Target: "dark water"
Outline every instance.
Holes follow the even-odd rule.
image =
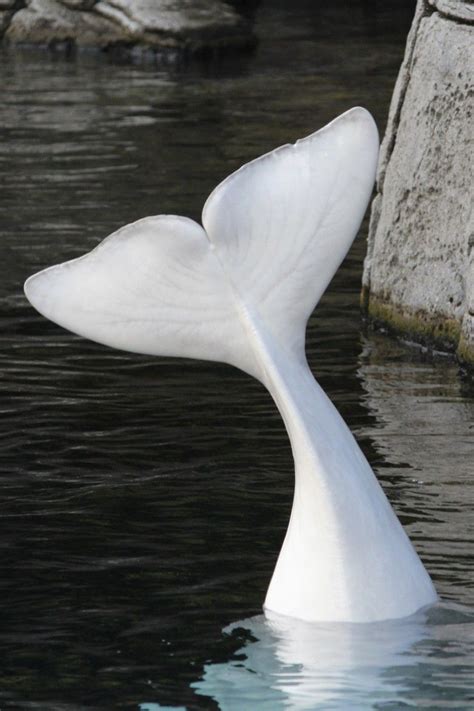
[[[0,176],[2,181],[0,447],[2,482],[0,613],[0,709],[124,709],[148,711],[164,706],[234,711],[288,709],[469,709],[474,707],[474,598],[472,564],[473,391],[454,363],[365,332],[359,317],[358,296],[366,226],[311,322],[308,337],[309,359],[319,380],[351,426],[434,579],[445,604],[401,624],[334,628],[272,625],[261,618],[261,606],[288,520],[293,486],[292,459],[281,420],[264,388],[236,370],[206,363],[142,357],[112,351],[73,336],[36,315],[22,296],[22,281],[37,269],[81,254],[119,226],[144,215],[165,212],[198,217],[206,195],[217,182],[248,159],[312,131],[354,104],[369,107],[382,129],[411,13],[371,3],[320,10],[317,2],[263,2],[255,21],[261,43],[253,55],[207,64],[165,67],[118,65],[91,56],[68,62],[30,52],[2,57]]]

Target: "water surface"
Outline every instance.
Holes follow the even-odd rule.
[[[293,465],[284,427],[269,396],[257,382],[229,367],[200,362],[128,355],[82,340],[45,321],[28,306],[22,294],[23,279],[40,268],[82,254],[119,226],[148,214],[175,213],[197,218],[208,192],[232,170],[265,151],[309,133],[352,105],[366,105],[383,129],[410,14],[386,4],[373,16],[367,3],[348,11],[341,3],[315,13],[315,2],[263,2],[255,17],[260,44],[254,54],[187,66],[120,65],[91,55],[67,62],[32,52],[3,56],[0,114],[1,240],[0,462],[2,485],[0,606],[0,708],[75,711],[79,709],[155,709],[160,706],[239,711],[271,709],[468,709],[474,707],[473,674],[472,476],[473,392],[453,362],[365,331],[359,316],[358,299],[366,226],[310,323],[307,348],[313,371],[352,428],[434,580],[444,605],[395,627],[338,630],[292,628],[263,622],[261,605],[286,528],[292,499]]]

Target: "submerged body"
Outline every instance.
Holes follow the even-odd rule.
[[[349,111],[318,132],[291,146],[284,146],[243,167],[214,189],[203,210],[203,228],[189,219],[172,216],[149,217],[120,229],[86,256],[46,270],[30,278],[24,288],[29,299],[40,312],[66,328],[107,345],[142,353],[202,358],[230,363],[257,378],[269,389],[286,424],[295,460],[295,494],[289,527],[265,601],[267,610],[306,620],[366,622],[406,616],[437,600],[433,585],[348,428],[312,376],[306,362],[304,347],[306,322],[348,250],[356,234],[372,190],[378,151],[378,133],[368,112],[359,108]]]

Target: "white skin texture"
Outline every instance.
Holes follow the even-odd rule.
[[[355,107],[319,131],[293,145],[284,146],[242,167],[214,189],[203,208],[203,227],[186,218],[166,215],[145,218],[118,230],[87,255],[40,272],[26,281],[25,294],[40,313],[73,332],[113,347],[140,353],[200,358],[230,363],[257,378],[268,388],[284,420],[291,443],[295,464],[295,491],[290,523],[265,600],[265,610],[309,621],[369,622],[406,616],[437,600],[434,587],[349,429],[313,377],[306,361],[304,344],[307,320],[346,254],[358,230],[373,187],[379,146],[376,125],[367,110]]]

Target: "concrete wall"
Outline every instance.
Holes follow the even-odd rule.
[[[362,305],[369,317],[415,339],[441,348],[455,351],[461,360],[474,363],[474,86],[474,3],[460,0],[419,0],[391,105],[387,130],[382,146],[377,179],[377,194],[372,206],[370,230],[363,280]]]

